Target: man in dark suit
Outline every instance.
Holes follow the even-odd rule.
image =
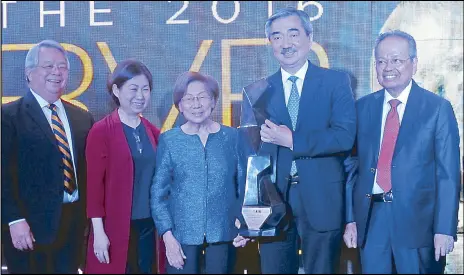
[[[348,75],[332,70],[321,68],[308,61],[313,36],[312,27],[308,14],[290,7],[279,11],[269,18],[266,24],[266,34],[271,44],[275,57],[282,67],[273,75],[265,79],[269,84],[261,99],[266,101],[266,111],[270,117],[261,127],[260,133],[263,143],[260,153],[270,154],[277,160],[276,171],[276,184],[288,206],[287,214],[283,224],[285,231],[277,237],[263,238],[259,240],[262,273],[297,273],[299,268],[298,237],[301,238],[304,269],[306,273],[333,273],[338,265],[344,215],[344,188],[345,176],[343,162],[346,151],[350,151],[354,143],[356,128],[356,117],[355,106]],[[248,112],[243,104],[242,114]],[[236,245],[244,241],[236,239]]]
[[[392,31],[380,35],[376,41],[375,52],[377,79],[384,89],[361,98],[357,103],[358,128],[356,149],[359,160],[358,178],[353,189],[353,205],[354,222],[347,224],[344,236],[347,247],[361,247],[361,261],[363,273],[392,273],[395,268],[398,273],[437,273],[442,271],[444,257],[453,250],[457,232],[460,183],[460,155],[458,126],[452,107],[449,101],[418,86],[412,78],[416,71],[418,59],[415,39],[410,35],[401,31]]]
[[[68,80],[69,62],[66,52],[58,42],[45,40],[31,48],[26,56],[25,67],[25,75],[29,88],[24,97],[2,107],[2,169],[1,173],[2,179],[1,191],[2,205],[2,240],[9,273],[76,273],[80,263],[86,223],[85,208],[86,182],[85,143],[88,132],[94,121],[91,114],[61,99]]]

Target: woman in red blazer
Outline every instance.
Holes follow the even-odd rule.
[[[87,252],[85,273],[152,273],[152,268],[155,257],[155,227],[150,213],[149,198],[150,183],[153,176],[155,165],[155,151],[160,131],[146,119],[140,116],[150,101],[150,93],[152,89],[152,75],[145,65],[135,60],[127,60],[118,64],[108,81],[108,90],[118,106],[116,110],[95,124],[90,131],[87,140],[86,154],[88,175],[87,216],[91,219],[92,223]]]

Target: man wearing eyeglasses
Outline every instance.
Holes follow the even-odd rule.
[[[418,61],[415,39],[405,32],[396,30],[381,34],[376,40],[375,53],[377,78],[383,89],[358,100],[357,107],[358,126],[356,147],[359,160],[358,178],[353,191],[353,205],[348,205],[353,211],[354,218],[346,226],[344,240],[348,247],[360,247],[362,269],[363,273],[392,273],[395,269],[399,273],[440,273],[445,255],[453,250],[457,232],[460,183],[460,157],[458,125],[452,107],[449,101],[418,86],[412,78],[417,69]]]
[[[29,88],[21,99],[3,106],[2,111],[2,143],[1,152],[2,160],[1,183],[2,215],[2,240],[9,273],[76,273],[80,263],[86,219],[85,212],[86,168],[84,153],[86,137],[93,123],[91,114],[61,99],[68,82],[69,62],[66,52],[60,44],[51,40],[44,40],[30,49],[25,59],[25,77]]]

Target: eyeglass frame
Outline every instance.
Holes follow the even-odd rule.
[[[35,67],[40,67],[47,71],[48,72],[52,72],[55,67],[56,67],[57,70],[61,72],[67,72],[69,69],[67,65],[65,64],[57,64],[56,63],[52,64],[38,65]],[[61,66],[63,67],[60,67]]]
[[[180,99],[188,106],[192,106],[195,102],[195,98],[196,99],[202,104],[204,104],[206,103],[212,99],[212,96],[208,95],[204,96],[203,95],[199,96],[192,96],[188,95],[190,96],[185,96]],[[205,100],[205,102],[202,101]]]
[[[405,64],[406,62],[406,61],[414,59],[411,57],[406,58],[408,59],[403,59],[395,58],[386,60],[382,59],[380,60],[375,60],[375,66],[387,67],[387,62],[386,64],[387,60],[389,64],[396,68],[397,67],[399,67]],[[386,63],[384,64],[379,64],[379,61],[383,61]],[[398,61],[396,64],[395,61]]]

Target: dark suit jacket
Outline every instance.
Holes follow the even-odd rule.
[[[345,152],[351,150],[354,143],[356,130],[356,118],[355,105],[348,76],[344,73],[322,68],[309,63],[302,90],[300,100],[299,111],[296,129],[293,133],[293,151],[288,148],[266,143],[261,147],[260,154],[270,154],[277,159],[276,182],[279,190],[285,200],[288,188],[288,178],[291,167],[291,162],[295,159],[300,180],[302,200],[309,222],[314,229],[321,231],[340,229],[344,218],[344,189],[345,173],[343,163]],[[269,84],[266,90],[255,104],[264,106],[266,112],[274,123],[285,125],[292,130],[291,120],[286,105],[280,68],[278,72],[266,79]],[[245,103],[242,108],[242,115],[250,113]]]
[[[460,163],[459,136],[457,122],[451,104],[447,100],[421,88],[413,81],[411,90],[401,124],[392,162],[392,190],[394,199],[392,203],[395,229],[393,241],[410,248],[433,246],[433,235],[437,233],[456,236],[460,186]],[[358,234],[358,245],[362,245],[365,239],[370,200],[366,195],[372,192],[380,145],[380,136],[383,105],[385,90],[381,90],[361,98],[357,103],[358,122],[357,139],[357,152],[359,160],[358,179],[354,187],[353,199],[354,207],[354,217],[357,224]]]
[[[63,181],[63,171],[62,156],[57,146],[53,132],[35,97],[28,91],[24,97],[11,103],[2,106],[2,141],[1,150],[2,162],[2,182],[1,186],[2,210],[2,225],[6,225],[10,222],[25,217],[38,244],[48,244],[54,241],[59,225],[64,192]],[[64,105],[72,133],[74,161],[76,166],[77,180],[79,191],[79,203],[82,207],[80,213],[76,213],[76,217],[85,221],[86,172],[86,164],[84,154],[86,136],[94,121],[91,114],[63,100]]]

